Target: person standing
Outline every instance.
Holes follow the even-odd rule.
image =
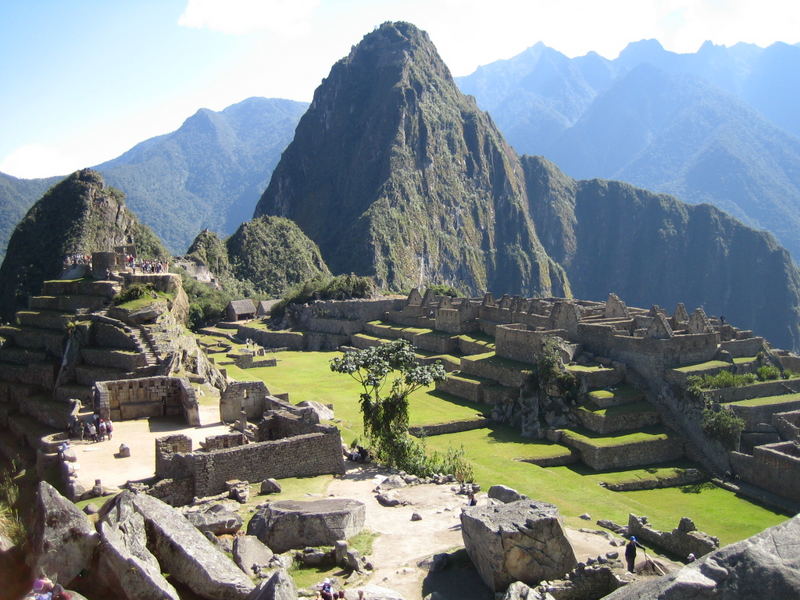
[[[627,564],[627,570],[632,573],[636,572],[635,571],[635,563],[637,551],[637,547],[644,548],[638,542],[636,536],[631,536],[629,541],[626,545],[625,552],[625,556]]]

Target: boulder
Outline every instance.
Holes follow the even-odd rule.
[[[274,555],[272,551],[260,541],[257,537],[249,535],[238,536],[234,539],[232,552],[234,561],[244,573],[251,576],[259,571],[259,567],[265,566],[269,564]]]
[[[232,480],[225,483],[229,491],[229,497],[238,502],[244,504],[249,500],[250,489],[249,484],[247,481]]]
[[[133,503],[136,510],[144,517],[149,547],[157,558],[163,570],[204,598],[211,600],[245,600],[254,588],[253,584],[234,563],[231,559],[215,548],[178,510],[147,494],[133,495]]]
[[[610,600],[641,600],[652,598],[663,600],[685,600],[760,598],[797,598],[800,587],[800,553],[797,548],[800,537],[800,514],[793,518],[744,540],[719,549],[677,571],[657,579],[632,583],[619,589],[606,597]]]
[[[249,600],[297,600],[298,596],[294,583],[290,575],[285,570],[280,569],[256,588],[249,597]]]
[[[381,482],[379,487],[383,490],[390,490],[406,486],[407,484],[405,480],[402,476],[396,474],[388,477]]]
[[[527,496],[521,494],[512,488],[504,485],[492,485],[488,491],[488,497],[499,501],[505,503],[515,502],[523,499],[527,499]]]
[[[188,521],[202,532],[210,532],[215,535],[234,534],[242,527],[243,521],[241,517],[237,513],[230,510],[222,504],[213,504],[201,510],[197,510],[185,511],[184,514]]]
[[[85,514],[48,483],[43,481],[38,484],[34,510],[33,523],[29,532],[31,552],[29,559],[29,564],[34,575],[45,574],[55,582],[66,586],[83,570],[89,565],[93,553],[99,541],[99,536]]]
[[[464,509],[461,515],[462,534],[467,552],[484,582],[492,591],[503,591],[515,580],[528,584],[536,584],[542,580],[562,577],[577,564],[575,554],[564,533],[557,508],[550,504],[528,500],[519,500],[512,503],[471,507]]]
[[[365,505],[359,501],[350,499],[329,498],[312,501],[293,501],[287,500],[270,503],[260,508],[253,516],[248,524],[247,534],[256,536],[275,552],[283,552],[287,550],[309,546],[334,545],[337,540],[347,539],[358,533],[363,529],[365,518]]]
[[[317,422],[326,421],[330,420],[334,418],[334,412],[332,408],[318,402],[312,401],[302,401],[296,405],[301,408],[309,408],[316,416]]]
[[[275,493],[280,493],[282,489],[278,481],[272,478],[268,478],[261,482],[260,493],[261,495],[265,495]]]
[[[404,600],[403,596],[399,593],[393,590],[372,584],[368,584],[365,586],[357,588],[364,592],[364,600]],[[358,593],[353,590],[347,590],[345,596],[346,600],[356,600],[358,597]]]
[[[376,499],[378,503],[385,507],[395,507],[400,506],[405,504],[404,502],[397,498],[388,494],[382,493],[376,495]]]

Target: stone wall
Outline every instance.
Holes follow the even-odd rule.
[[[754,447],[753,455],[736,452],[731,452],[731,465],[734,471],[742,480],[765,489],[779,496],[800,502],[800,448],[793,442],[789,441]]]
[[[580,452],[582,461],[596,471],[618,469],[645,464],[665,462],[679,459],[684,455],[682,442],[671,438],[661,440],[651,441],[646,444],[635,442],[613,446],[597,446],[574,438],[564,443],[575,448]]]
[[[106,348],[116,348],[134,351],[138,350],[135,341],[121,328],[108,323],[99,322],[95,322],[92,327],[91,332],[93,345]]]
[[[730,407],[738,417],[742,418],[745,422],[744,430],[747,431],[755,430],[760,423],[771,423],[772,417],[776,410],[776,405],[753,406],[741,405],[731,405]],[[791,411],[800,409],[800,400],[785,402],[780,405],[780,410]]]
[[[704,398],[721,403],[726,403],[750,399],[753,398],[779,395],[795,392],[795,387],[800,392],[800,380],[774,380],[738,387],[722,388],[703,392]]]
[[[224,422],[229,423],[237,421],[240,417],[242,411],[246,411],[248,420],[259,421],[267,407],[266,398],[270,393],[263,381],[236,381],[229,383],[220,396],[220,419]]]
[[[669,553],[684,560],[692,553],[697,559],[719,548],[719,539],[697,530],[691,519],[684,517],[676,528],[670,532],[663,532],[650,527],[646,517],[639,517],[630,513],[628,525],[628,534],[636,537],[646,543]]]
[[[740,357],[751,357],[755,356],[765,348],[765,342],[764,338],[758,337],[753,337],[745,339],[739,339],[721,342],[721,349],[730,352],[731,356],[735,358]]]
[[[431,425],[409,427],[409,433],[416,437],[440,435],[460,432],[489,427],[492,423],[491,419],[483,417],[478,417],[471,419],[467,419]]]
[[[777,430],[783,440],[789,440],[800,441],[800,411],[791,411],[774,414],[772,418],[772,424]]]
[[[305,344],[302,332],[288,331],[272,331],[245,326],[238,326],[239,337],[243,339],[252,339],[257,343],[268,348],[285,348],[289,350],[304,350]]]
[[[157,416],[174,416],[183,415],[190,426],[199,426],[199,412],[194,390],[187,380],[181,378],[156,376],[144,378],[96,382],[94,388],[94,407],[102,416],[116,421]]]

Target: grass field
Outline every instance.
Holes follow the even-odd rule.
[[[602,481],[654,476],[649,469],[634,469],[611,473],[596,473],[581,465],[543,468],[518,459],[559,456],[565,452],[564,446],[522,437],[509,427],[493,427],[426,438],[426,444],[435,450],[463,446],[474,467],[477,482],[485,489],[496,482],[508,485],[534,498],[556,504],[572,526],[586,526],[577,516],[587,512],[595,519],[604,518],[626,524],[629,513],[648,516],[655,527],[672,530],[682,516],[691,517],[700,528],[728,543],[744,538],[784,520],[786,516],[747,501],[730,492],[709,484],[631,492],[612,492],[599,485]],[[334,405],[336,420],[346,444],[361,434],[362,428],[358,402],[360,386],[348,376],[331,372],[328,365],[337,352],[276,352],[278,366],[243,370],[227,364],[228,374],[239,380],[262,379],[272,392],[289,392],[292,403],[308,400]],[[429,390],[414,393],[409,406],[412,426],[469,418],[488,408]],[[312,480],[297,480],[295,493],[315,486]],[[658,434],[644,432],[625,436],[628,440],[645,439]],[[619,442],[619,436],[605,436],[603,441],[614,439]]]

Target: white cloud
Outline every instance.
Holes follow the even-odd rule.
[[[58,174],[67,174],[87,165],[80,158],[64,148],[51,145],[33,143],[18,147],[0,161],[0,171],[17,177],[24,178],[46,177]]]
[[[240,34],[261,31],[268,31],[285,35],[290,37],[306,30],[312,14],[319,5],[319,0],[188,0],[187,5],[177,21],[179,25],[190,28],[207,29],[228,34]]]

